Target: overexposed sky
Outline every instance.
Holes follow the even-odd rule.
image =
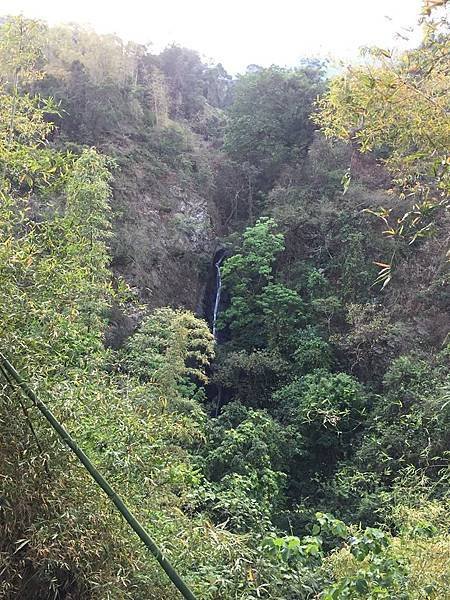
[[[420,14],[421,0],[157,0],[0,0],[0,15],[17,14],[44,19],[52,25],[65,22],[76,22],[90,24],[100,33],[116,33],[126,40],[152,44],[155,52],[173,42],[192,48],[216,62],[222,62],[226,69],[234,73],[243,71],[248,64],[267,66],[271,64],[295,66],[302,57],[333,57],[346,60],[356,58],[360,46],[375,45],[389,48],[408,42],[392,39],[396,31],[408,37],[407,28],[415,25]],[[415,43],[418,38],[416,33],[408,45]]]

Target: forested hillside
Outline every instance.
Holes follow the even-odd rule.
[[[232,78],[221,65],[206,64],[195,51],[174,45],[159,52],[75,25],[55,27],[21,17],[4,17],[0,26],[0,348],[126,502],[200,600],[450,599],[450,453],[449,124],[450,47],[444,1],[428,3],[421,21],[423,39],[419,47],[400,53],[367,48],[364,60],[331,78],[326,64],[306,59],[295,68],[250,66],[246,73]],[[107,498],[1,367],[0,377],[0,598],[7,600],[170,600],[181,596]]]

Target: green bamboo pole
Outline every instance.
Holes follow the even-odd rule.
[[[101,474],[91,462],[87,456],[78,446],[74,440],[42,401],[38,398],[34,392],[22,379],[19,374],[0,351],[0,362],[4,368],[20,387],[25,394],[41,412],[62,440],[74,453],[95,481],[99,485],[142,541],[154,556],[175,586],[186,600],[196,600],[195,596],[171,564],[165,557],[155,542]]]

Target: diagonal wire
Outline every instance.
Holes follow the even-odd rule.
[[[8,374],[9,378],[13,380],[25,395],[44,416],[64,443],[71,449],[94,480],[105,493],[147,548],[151,552],[174,585],[186,600],[197,600],[196,597],[163,553],[156,543],[97,469],[53,414],[21,377],[4,355],[0,351],[0,364],[2,372]]]

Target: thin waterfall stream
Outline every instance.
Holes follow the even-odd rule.
[[[215,300],[214,304],[212,324],[212,332],[215,339],[216,337],[216,330],[217,320],[219,312],[221,294],[222,286],[222,282],[220,268],[225,256],[222,254],[219,259],[215,262],[216,276]]]
[[[222,281],[221,267],[229,255],[226,248],[220,247],[215,251],[209,267],[208,276],[205,287],[203,298],[203,315],[208,323],[217,346],[228,339],[228,331],[218,327],[221,311],[227,304],[227,298],[226,289],[223,288]],[[206,392],[211,408],[211,415],[218,416],[220,412],[222,405],[227,402],[229,395],[228,390],[224,390],[221,384],[213,380],[206,385]],[[208,375],[212,377],[216,369],[216,365],[210,365]]]

